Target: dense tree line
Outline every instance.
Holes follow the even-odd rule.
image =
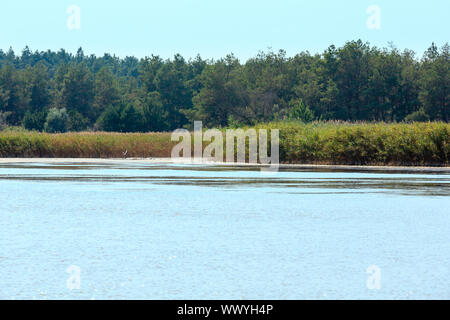
[[[132,57],[120,58],[106,54],[102,57],[84,54],[82,48],[74,55],[64,51],[32,52],[27,46],[19,56],[11,50],[5,52],[0,49],[0,125],[23,126],[27,129],[52,132],[95,130],[130,132],[141,131],[165,131],[192,126],[193,120],[203,120],[206,127],[248,125],[276,120],[293,119],[306,121],[319,120],[377,121],[395,122],[406,121],[449,120],[449,44],[439,48],[433,44],[419,60],[409,49],[402,52],[395,48],[379,49],[361,41],[352,41],[339,48],[331,46],[321,54],[301,53],[289,58],[285,52],[262,52],[242,64],[233,54],[218,60],[203,60],[199,56],[189,61],[178,55],[167,61],[153,55],[142,59]]]

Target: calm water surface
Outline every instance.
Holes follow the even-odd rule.
[[[450,174],[433,174],[331,171],[284,171],[271,175],[263,175],[258,170],[212,166],[152,165],[139,163],[115,164],[58,164],[27,163],[0,165],[0,299],[343,299],[450,299]],[[378,266],[380,273],[380,290],[370,290],[367,285],[369,266]],[[67,286],[70,265],[80,267],[81,288],[71,290]]]

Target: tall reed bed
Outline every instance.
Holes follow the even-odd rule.
[[[336,164],[367,165],[448,166],[450,153],[450,124],[444,123],[418,123],[408,124],[364,123],[320,122],[308,124],[279,122],[266,125],[258,126],[266,129],[276,128],[280,129],[280,159],[287,163]]]
[[[62,158],[98,158],[149,157],[165,157],[170,156],[171,150],[174,145],[171,141],[169,133],[105,133],[101,132],[89,133],[76,133],[52,134],[33,132],[22,132],[9,131],[5,132],[0,132],[0,157],[39,157]]]
[[[419,123],[407,124],[365,123],[319,122],[308,124],[292,122],[273,122],[275,123],[257,125],[254,129],[280,129],[280,161],[286,163],[373,165],[440,166],[449,166],[450,142],[450,123]],[[20,131],[2,131],[0,135],[0,157],[38,157],[77,158],[170,157],[172,148],[177,142],[171,142],[171,133],[76,133],[54,134]]]

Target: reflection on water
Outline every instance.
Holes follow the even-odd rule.
[[[150,299],[255,299],[426,298],[449,298],[450,234],[449,200],[450,175],[445,171],[370,170],[286,169],[270,174],[261,173],[259,168],[244,167],[126,163],[71,163],[57,164],[31,163],[0,164],[0,225],[1,229],[0,274],[0,298],[75,299],[103,298]],[[381,290],[368,290],[366,268],[376,264],[382,271],[383,286]],[[82,269],[82,286],[80,290],[69,290],[66,285],[68,275],[65,270],[73,264]]]
[[[205,166],[197,165],[188,167],[184,165],[132,165],[122,166],[107,164],[103,165],[95,164],[35,165],[25,164],[0,166],[0,180],[57,181],[82,182],[105,182],[141,183],[194,186],[205,186],[227,188],[233,187],[240,188],[297,188],[302,190],[298,193],[305,193],[309,189],[320,189],[321,193],[335,193],[334,189],[343,189],[336,193],[352,192],[369,193],[399,193],[407,195],[449,196],[450,192],[450,174],[419,174],[412,172],[402,174],[382,171],[371,173],[356,171],[337,171],[320,169],[312,170],[282,170],[275,174],[264,174],[257,168],[221,166]],[[296,193],[293,189],[285,192]]]

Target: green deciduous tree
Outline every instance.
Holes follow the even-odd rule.
[[[67,111],[65,108],[59,109],[55,108],[51,108],[48,113],[44,127],[44,131],[51,133],[63,133],[67,131],[68,122],[69,118]]]

